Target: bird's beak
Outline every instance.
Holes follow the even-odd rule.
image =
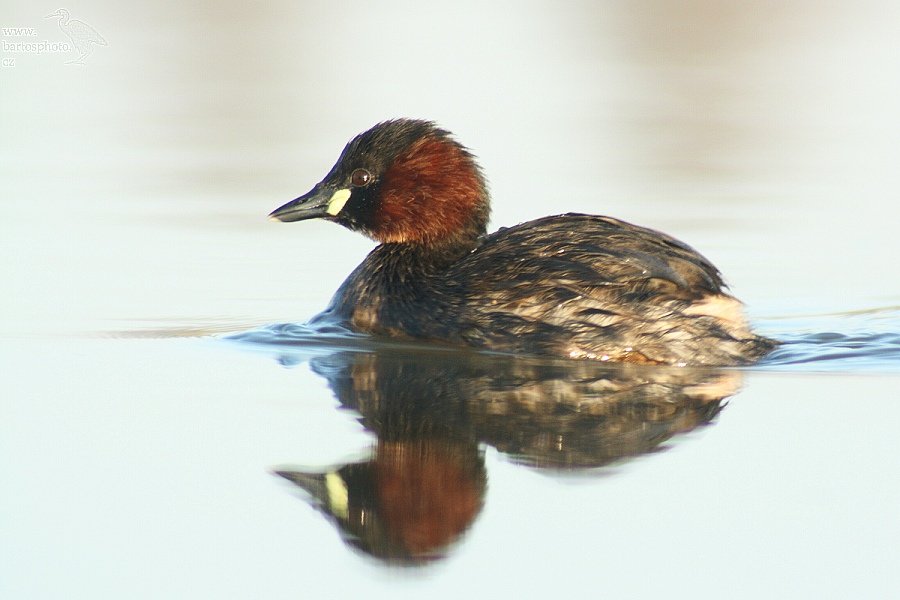
[[[59,16],[59,12],[58,12],[51,14],[44,17],[45,18],[50,18],[55,16]]]
[[[336,189],[319,183],[310,192],[282,206],[271,213],[268,218],[274,221],[289,222],[319,218],[334,218],[339,214],[352,194],[350,189]]]

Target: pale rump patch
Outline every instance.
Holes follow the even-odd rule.
[[[703,315],[715,317],[736,328],[747,328],[747,323],[746,318],[743,312],[743,304],[736,299],[730,296],[717,294],[708,296],[701,300],[694,303],[683,311],[683,314],[694,316],[704,316]]]

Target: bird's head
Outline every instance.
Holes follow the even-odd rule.
[[[399,119],[380,123],[349,142],[331,171],[311,191],[275,210],[269,215],[270,219],[287,222],[318,218],[334,221],[352,230],[358,231],[381,243],[433,244],[448,241],[466,243],[485,233],[489,214],[489,199],[486,183],[471,153],[448,133],[430,121]]]
[[[61,8],[56,11],[56,12],[46,16],[45,18],[61,17],[64,20],[68,20],[69,16],[69,12],[65,9]]]

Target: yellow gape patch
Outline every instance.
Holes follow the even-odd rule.
[[[347,189],[342,189],[335,192],[330,199],[327,206],[326,211],[328,215],[336,216],[340,213],[347,201],[351,195],[351,190]]]
[[[346,519],[348,515],[349,501],[349,492],[346,484],[340,475],[336,472],[328,472],[325,477],[325,482],[330,506],[329,506],[331,513],[342,519]]]

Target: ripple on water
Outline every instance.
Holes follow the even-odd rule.
[[[339,323],[332,322],[322,319],[316,319],[309,323],[280,323],[267,325],[251,330],[227,336],[226,340],[241,343],[266,353],[275,353],[282,364],[293,365],[311,358],[345,350],[363,352],[372,352],[382,349],[426,349],[430,351],[460,350],[458,348],[445,345],[374,337],[368,334],[356,332]]]
[[[879,372],[900,374],[900,306],[844,313],[776,318],[761,321],[757,324],[763,333],[784,342],[781,346],[760,363],[761,367],[788,370],[839,372]]]
[[[757,324],[762,333],[784,343],[759,364],[757,368],[804,371],[843,372],[879,372],[900,374],[900,306],[880,309],[832,314],[777,317],[761,320]],[[291,323],[273,324],[230,336],[229,340],[257,345],[263,350],[277,348],[283,362],[298,362],[313,356],[337,350],[375,351],[380,348],[419,347],[424,345],[380,339],[355,332],[337,323],[319,321],[306,324]],[[426,344],[427,349],[435,350],[446,349],[445,346]]]

